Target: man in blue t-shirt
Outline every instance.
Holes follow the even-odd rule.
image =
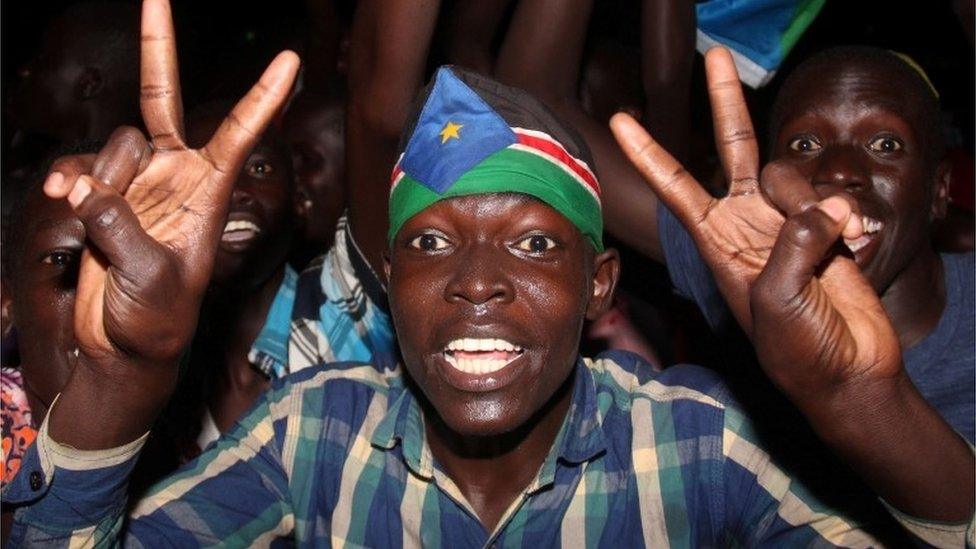
[[[925,77],[914,65],[886,50],[847,47],[828,50],[802,63],[784,84],[773,108],[770,147],[773,163],[769,169],[788,170],[789,179],[764,178],[763,191],[788,214],[821,197],[838,194],[854,199],[865,234],[855,239],[845,239],[845,245],[878,294],[898,334],[907,373],[922,395],[971,444],[974,439],[974,386],[976,382],[974,322],[974,254],[937,254],[930,240],[931,222],[945,214],[949,167],[945,160],[935,93]],[[658,229],[666,262],[678,292],[696,301],[711,326],[721,332],[733,328],[718,285],[692,238],[670,210],[659,209]]]

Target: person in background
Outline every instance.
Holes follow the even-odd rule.
[[[345,208],[345,96],[328,96],[306,91],[292,99],[284,116],[282,132],[291,149],[298,197],[306,214],[299,232],[296,236],[291,261],[295,268],[301,270],[312,259],[323,254],[332,246],[338,220]]]

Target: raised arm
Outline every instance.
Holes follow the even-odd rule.
[[[687,160],[691,128],[689,92],[692,69],[695,56],[695,40],[696,22],[695,3],[690,0],[644,0],[641,13],[642,23],[641,43],[642,51],[642,77],[646,101],[644,112],[644,118],[648,128],[665,148],[681,161]]]
[[[619,117],[612,121],[618,140],[655,190],[690,233],[738,319],[752,339],[766,373],[798,407],[816,431],[887,502],[906,513],[925,520],[914,521],[896,514],[903,524],[925,539],[940,543],[928,521],[967,521],[972,519],[974,460],[969,447],[922,398],[904,372],[898,341],[878,299],[852,261],[829,253],[841,234],[854,239],[864,230],[847,202],[835,196],[819,202],[811,187],[789,169],[771,164],[759,175],[756,142],[730,54],[723,50],[711,50],[706,59],[717,141],[730,186],[729,198],[718,200],[709,196],[679,164],[631,119]],[[961,542],[967,526],[942,529]]]
[[[968,523],[972,518],[974,499],[974,454],[969,446],[924,399],[905,372],[898,338],[875,292],[852,260],[837,254],[834,248],[852,215],[849,202],[837,195],[818,202],[802,199],[816,196],[811,185],[788,168],[772,167],[764,171],[764,186],[778,184],[793,190],[779,193],[776,204],[789,214],[768,261],[751,290],[751,306],[754,322],[754,344],[764,370],[809,420],[815,431],[889,504],[908,515],[932,521]],[[942,539],[915,532],[931,543],[941,544]],[[951,531],[946,525],[932,530]]]
[[[545,103],[552,111],[582,134],[591,150],[596,163],[595,169],[601,181],[605,226],[609,232],[637,250],[660,261],[665,260],[658,240],[656,216],[657,202],[655,195],[643,182],[639,174],[621,152],[604,123],[593,119],[582,109],[577,96],[577,86],[581,61],[593,0],[520,0],[496,63],[495,77],[502,81],[527,90]]]
[[[291,52],[280,53],[249,93],[238,103],[203,149],[193,150],[185,144],[175,38],[167,0],[145,0],[142,10],[141,107],[150,142],[133,129],[118,130],[96,159],[91,174],[78,174],[62,163],[48,176],[44,189],[50,198],[66,199],[84,226],[90,246],[82,257],[75,304],[74,327],[80,353],[72,374],[42,427],[41,437],[49,437],[52,448],[97,452],[91,462],[70,458],[70,465],[120,465],[114,459],[138,449],[140,439],[167,400],[177,379],[178,363],[195,330],[201,299],[209,280],[234,181],[243,161],[287,96],[298,68],[298,58]],[[86,486],[84,473],[57,475],[66,487],[42,499],[38,509],[59,503],[84,519],[87,514],[71,500],[86,491],[71,482]],[[30,490],[36,492],[51,481],[63,453],[37,451],[42,472],[31,473]],[[99,483],[96,494],[107,499],[93,508],[101,512],[118,504],[113,498],[124,498],[125,467],[114,481],[115,491]],[[71,521],[65,515],[51,524]]]
[[[398,141],[412,103],[423,81],[426,60],[440,5],[439,0],[364,0],[358,4],[353,26],[350,54],[349,84],[350,88],[346,135],[348,212],[352,233],[375,272],[383,272],[382,254],[386,247],[387,216],[387,200]]]

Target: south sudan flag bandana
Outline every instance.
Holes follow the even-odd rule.
[[[577,227],[598,252],[603,250],[600,190],[586,146],[576,134],[564,126],[539,102],[524,92],[469,71],[452,67],[439,68],[426,91],[421,109],[405,134],[405,146],[393,171],[389,206],[390,226],[388,237],[390,243],[407,220],[436,202],[447,198],[489,193],[515,192],[529,195],[553,207]]]

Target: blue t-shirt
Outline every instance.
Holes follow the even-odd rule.
[[[976,392],[976,317],[974,297],[976,282],[974,254],[942,254],[945,282],[946,304],[936,328],[920,342],[903,352],[903,360],[906,371],[926,400],[936,408],[946,421],[972,444],[976,435]],[[712,274],[701,257],[690,235],[670,211],[661,205],[658,210],[658,229],[669,273],[677,292],[696,303],[712,329],[720,332],[731,329],[734,320],[715,284]]]

